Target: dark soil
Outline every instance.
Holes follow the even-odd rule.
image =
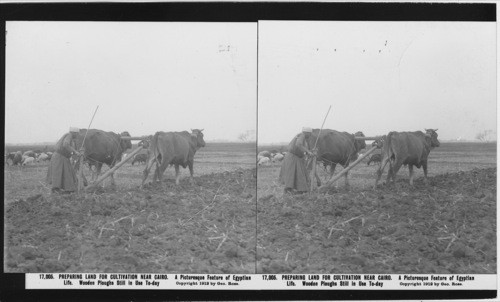
[[[429,178],[429,185],[422,178],[415,180],[415,187],[410,187],[407,180],[400,180],[395,184],[383,185],[376,189],[346,191],[344,187],[331,194],[314,194],[274,196],[258,196],[258,224],[257,273],[437,273],[442,274],[459,273],[492,274],[496,272],[496,167],[455,173],[449,173]]]
[[[205,175],[195,178],[197,184],[191,185],[188,179],[183,179],[178,187],[172,180],[161,183],[150,184],[143,189],[137,188],[121,191],[101,188],[98,192],[89,193],[84,196],[54,194],[45,196],[41,194],[6,204],[5,221],[6,228],[5,245],[5,271],[10,272],[151,272],[174,273],[255,273],[255,196],[256,189],[255,169]]]

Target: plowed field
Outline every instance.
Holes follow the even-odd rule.
[[[167,170],[167,179],[160,183],[149,184],[143,189],[139,188],[142,167],[134,168],[134,180],[126,183],[123,173],[117,177],[117,189],[112,189],[106,186],[93,193],[61,195],[48,193],[42,182],[46,170],[42,168],[14,167],[4,172],[6,183],[5,227],[5,272],[151,272],[176,273],[255,273],[256,185],[255,169],[250,168],[254,159],[254,148],[239,150],[239,159],[232,150],[232,165],[222,161],[227,158],[221,150],[200,156],[206,163],[195,163],[195,185],[191,185],[188,178],[183,178],[179,186],[175,185],[172,168]],[[209,169],[212,162],[218,164],[218,169]],[[222,169],[228,170],[224,172],[209,173],[210,170],[220,171]],[[14,184],[13,179],[22,181]],[[184,170],[184,176],[190,175]]]
[[[408,184],[408,168],[401,169],[396,184],[383,185],[373,189],[376,168],[362,163],[350,172],[351,189],[345,189],[343,178],[329,194],[309,194],[297,195],[283,194],[283,186],[277,181],[281,165],[277,164],[258,168],[258,232],[257,249],[258,273],[463,273],[488,274],[497,272],[496,261],[497,242],[496,238],[496,149],[493,145],[471,148],[470,146],[442,144],[443,148],[437,148],[431,152],[429,168],[430,176],[428,185],[424,183],[422,170],[418,170],[414,188]]]

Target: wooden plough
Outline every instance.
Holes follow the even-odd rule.
[[[94,182],[88,186],[83,190],[88,191],[98,186],[103,181],[132,158],[143,149],[147,149],[149,146],[149,142],[150,136],[134,137],[130,137],[122,136],[121,139],[126,140],[140,140],[141,142],[137,148],[112,168],[107,171]],[[82,179],[79,179],[78,186],[79,192],[81,192],[80,188],[83,188],[83,184]],[[82,159],[80,159],[80,165],[79,170],[82,171]]]
[[[344,169],[335,175],[332,176],[326,183],[319,187],[319,191],[322,192],[328,191],[337,180],[353,168],[374,151],[377,149],[381,148],[382,144],[381,143],[382,136],[378,136],[374,137],[355,137],[356,140],[372,140],[381,142],[373,146],[366,152],[356,160]],[[312,183],[312,178],[311,181]]]

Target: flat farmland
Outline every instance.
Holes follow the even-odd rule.
[[[349,176],[351,188],[346,190],[343,177],[328,194],[283,195],[283,187],[278,181],[280,162],[258,167],[258,211],[257,268],[259,273],[478,273],[496,273],[496,143],[442,143],[440,147],[432,150],[429,156],[429,184],[424,183],[422,169],[415,169],[415,187],[408,186],[408,168],[400,168],[396,184],[382,185],[373,190],[378,164],[367,166],[367,159],[351,170]],[[323,181],[329,178],[328,173],[319,163],[318,170]],[[259,151],[278,149],[282,146],[259,146]],[[385,182],[387,168],[381,180]],[[343,168],[337,167],[336,174]]]
[[[255,168],[255,144],[225,143],[207,143],[206,147],[199,149],[195,155],[194,166],[194,175],[196,176],[239,169],[248,169]],[[7,203],[16,199],[25,198],[38,194],[47,194],[51,192],[45,180],[48,167],[48,163],[38,163],[38,164],[27,166],[4,166],[4,202]],[[145,165],[136,163],[132,166],[130,160],[115,172],[115,179],[118,190],[135,188],[141,185]],[[175,179],[175,171],[173,167],[168,167],[163,176],[163,180],[171,180]],[[183,169],[181,166],[181,179],[189,176],[189,168]],[[91,173],[87,166],[84,170],[85,177],[90,180]],[[154,166],[149,173],[148,182],[152,181]],[[108,177],[103,183],[105,188],[109,187],[110,181]],[[107,172],[108,168],[105,164],[102,169],[102,173]],[[22,151],[28,151],[25,147]],[[11,147],[12,151],[17,151]]]
[[[106,180],[103,188],[79,196],[75,194],[51,194],[45,180],[48,163],[29,166],[4,166],[5,253],[4,270],[8,272],[157,272],[180,273],[255,273],[255,211],[256,195],[255,144],[207,143],[207,147],[199,149],[195,157],[195,186],[188,183],[189,169],[181,169],[181,182],[179,186],[174,185],[174,167],[168,168],[161,183],[149,183],[152,179],[152,170],[145,188],[140,189],[144,165],[132,165],[127,163],[115,173],[116,188],[111,188]],[[87,167],[84,174],[90,177]]]

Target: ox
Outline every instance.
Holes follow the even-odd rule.
[[[322,129],[320,135],[320,129],[313,129],[313,133],[308,141],[310,148],[313,148],[319,134],[319,138],[317,142],[317,160],[323,162],[324,166],[330,166],[330,177],[332,177],[334,173],[337,164],[339,164],[345,169],[350,163],[358,158],[358,152],[366,147],[366,144],[364,140],[355,140],[355,136],[365,137],[362,132],[358,132],[355,134],[351,134],[328,129]],[[349,187],[348,177],[348,173],[344,174],[345,180],[345,185]],[[320,186],[321,182],[317,174],[316,177],[318,186]]]
[[[144,153],[140,153],[142,154],[138,154],[134,155],[133,159],[131,163],[133,166],[134,164],[135,163],[141,163],[146,164],[146,163],[148,159],[148,154]]]
[[[147,178],[152,165],[156,162],[156,169],[154,174],[153,181],[161,181],[162,176],[168,165],[174,165],[176,174],[176,185],[179,185],[180,174],[179,170],[179,166],[186,168],[188,165],[190,172],[190,182],[194,184],[193,173],[194,156],[198,149],[205,146],[205,142],[203,136],[202,130],[192,129],[190,133],[186,131],[180,132],[156,132],[151,141],[148,159],[143,175],[142,186]]]
[[[375,184],[376,187],[388,162],[389,164],[389,168],[387,178],[387,183],[392,179],[395,183],[395,177],[402,165],[408,165],[409,169],[410,183],[413,187],[413,181],[414,177],[413,166],[418,168],[422,167],[423,168],[425,180],[427,181],[427,162],[430,151],[435,147],[439,147],[440,143],[437,138],[438,136],[437,129],[426,129],[426,134],[420,131],[412,132],[390,132],[385,139],[382,146],[382,159],[381,164],[377,172],[377,178]]]
[[[96,166],[96,171],[92,173],[92,180],[96,180],[101,172],[101,169],[104,163],[111,168],[120,161],[123,152],[132,147],[131,141],[122,139],[121,136],[130,137],[129,132],[124,132],[119,135],[113,132],[107,132],[96,129],[89,129],[84,144],[84,157],[89,166]],[[80,150],[87,130],[85,129],[81,129],[77,139],[77,146]],[[115,186],[114,176],[112,172],[111,177],[111,185]]]

